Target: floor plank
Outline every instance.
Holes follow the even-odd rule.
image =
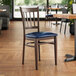
[[[58,39],[57,37],[58,45],[58,64],[59,65],[55,66],[54,61],[54,56],[53,45],[41,45],[41,61],[37,64],[39,64],[39,70],[37,71],[35,70],[35,66],[34,49],[32,48],[26,47],[25,60],[25,64],[23,65],[21,64],[22,56],[22,41],[23,37],[22,34],[23,36],[22,26],[22,22],[20,21],[11,21],[9,27],[9,29],[8,30],[4,30],[1,32],[0,39],[0,76],[76,76],[76,61],[68,62],[64,62],[65,56],[65,54],[69,53],[70,54],[74,55],[74,36],[72,36],[69,34],[69,30],[68,29],[66,35],[64,35],[63,30],[61,34],[59,33],[59,29],[60,25],[57,26],[57,27],[54,25],[49,25],[47,21],[47,25],[45,28],[45,24],[44,21],[41,21],[40,24],[40,30],[43,31],[50,31],[58,33]]]

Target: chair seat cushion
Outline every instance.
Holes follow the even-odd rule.
[[[47,17],[53,17],[53,15],[52,14],[48,14],[48,15],[45,16]]]
[[[34,32],[26,34],[26,37],[29,38],[39,38],[52,37],[57,36],[57,34],[56,33],[46,32]]]

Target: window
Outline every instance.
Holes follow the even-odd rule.
[[[20,6],[39,6],[39,8],[40,18],[44,18],[45,16],[45,11],[44,6],[48,5],[47,4],[47,0],[14,0],[14,18],[21,18],[21,15],[19,9]],[[68,0],[49,0],[49,5],[58,4],[59,4],[62,9],[63,6],[61,5],[64,5],[68,3]]]
[[[46,0],[14,0],[14,18],[20,18],[21,16],[20,12],[19,11],[19,7],[22,6],[39,6],[39,9],[40,13],[39,11],[40,15],[40,18],[44,18],[45,16],[44,6],[46,5]]]

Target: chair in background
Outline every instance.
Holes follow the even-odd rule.
[[[49,10],[46,6],[44,7],[45,11],[45,27],[46,25],[46,21],[49,21],[49,25],[50,25],[50,21],[52,21],[53,17],[52,13],[51,15],[51,10]],[[50,5],[50,7],[51,7],[51,6]],[[47,13],[47,11],[48,11],[48,12]]]
[[[9,22],[10,18],[9,19],[10,13],[9,14],[10,10],[8,5],[7,5],[0,5],[0,9],[4,9],[5,11],[0,12],[0,17],[2,20],[2,29],[8,29]]]
[[[68,19],[61,19],[61,21],[60,32],[61,34],[62,25],[64,21],[65,24],[64,35],[66,32],[67,23],[71,21]],[[68,12],[69,11],[65,8],[62,8],[62,12],[63,14],[67,14]]]
[[[22,18],[23,26],[23,53],[22,60],[22,64],[24,64],[24,58],[25,50],[25,46],[34,47],[35,49],[35,61],[36,71],[38,68],[38,56],[39,58],[39,62],[40,60],[40,44],[46,44],[46,43],[50,44],[54,44],[55,59],[55,65],[57,65],[57,34],[56,33],[46,32],[40,32],[39,29],[39,8],[37,7],[30,7],[26,8],[28,7],[24,8],[20,7],[21,14]],[[35,31],[36,28],[37,30],[37,32],[33,32],[27,33],[26,35],[26,30],[29,30],[30,32],[30,29],[34,29],[34,31]],[[48,40],[49,39],[54,39],[54,41],[52,42],[42,42],[40,41]],[[26,40],[29,40],[34,42],[26,42]],[[34,46],[33,46],[29,44],[34,44]],[[33,22],[32,20],[33,18]]]

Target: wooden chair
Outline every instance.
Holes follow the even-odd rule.
[[[35,49],[35,61],[36,71],[38,68],[38,56],[39,58],[39,62],[40,60],[40,44],[44,44],[49,43],[50,44],[54,44],[54,48],[55,52],[54,50],[55,54],[55,65],[57,65],[57,37],[56,39],[57,35],[56,33],[46,32],[39,32],[39,8],[37,7],[26,7],[24,8],[20,7],[21,14],[22,18],[23,26],[23,53],[22,60],[22,64],[24,64],[24,59],[25,49],[25,45],[30,47],[34,47]],[[37,29],[37,32],[33,32],[29,33],[26,34],[26,30],[30,30],[28,29]],[[54,39],[54,41],[52,42],[42,42],[40,41],[48,40],[49,39]],[[30,40],[34,42],[27,42],[26,44],[26,40]],[[29,44],[34,44],[34,46],[33,46]]]
[[[0,17],[2,20],[2,28],[0,29],[4,29],[7,30],[9,26],[10,18],[10,9],[9,5],[0,5],[0,9],[4,9],[6,11],[1,11],[0,13]]]

